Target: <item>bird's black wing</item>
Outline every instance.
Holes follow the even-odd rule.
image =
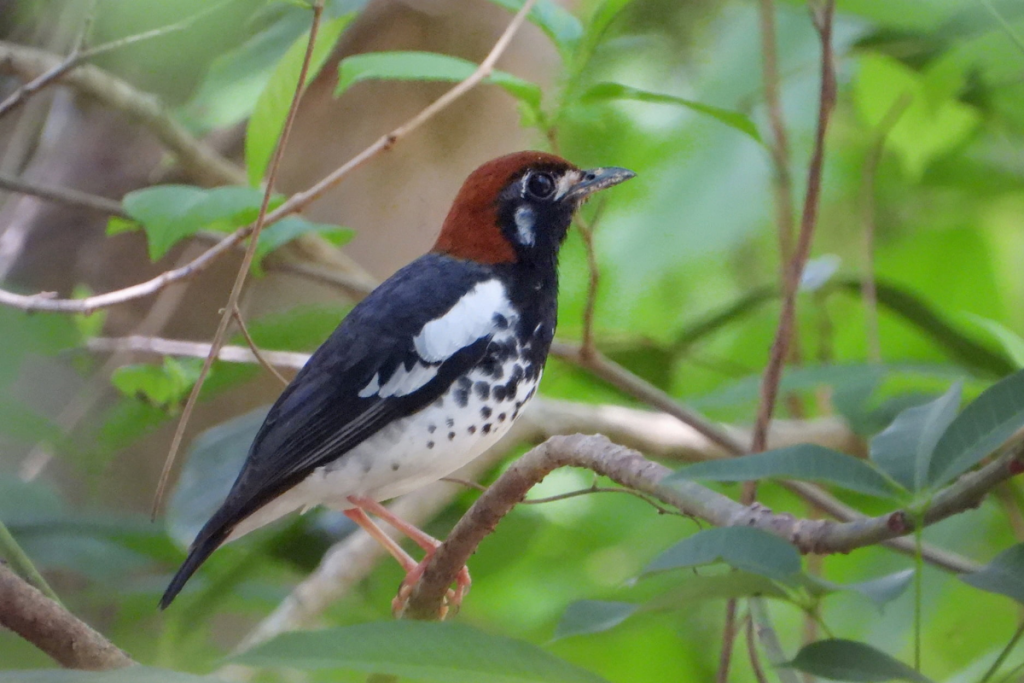
[[[184,563],[160,602],[165,608],[196,569],[225,540],[237,524],[308,476],[312,471],[340,457],[391,422],[414,413],[445,393],[456,379],[481,361],[491,337],[486,332],[442,357],[423,358],[414,341],[426,323],[443,317],[474,287],[490,278],[487,270],[476,264],[430,253],[401,270],[356,306],[312,357],[273,405],[226,500],[197,536]]]

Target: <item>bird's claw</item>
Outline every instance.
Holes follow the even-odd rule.
[[[399,618],[403,616],[414,588],[421,578],[432,555],[428,554],[420,563],[407,573],[399,588],[397,595],[392,601],[392,613],[395,618]],[[463,566],[459,571],[456,577],[456,588],[447,590],[443,601],[438,612],[438,619],[444,620],[452,608],[457,614],[464,598],[469,592],[472,582],[468,567]]]

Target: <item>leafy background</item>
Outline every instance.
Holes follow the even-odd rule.
[[[760,536],[695,537],[699,525],[627,496],[588,496],[516,509],[472,559],[474,589],[454,625],[388,624],[388,607],[401,572],[385,563],[324,615],[325,633],[289,635],[236,660],[259,667],[261,680],[330,680],[361,680],[377,666],[416,681],[714,680],[726,596],[764,594],[784,652],[796,657],[814,614],[819,642],[793,662],[815,674],[847,680],[922,679],[913,669],[915,622],[920,626],[922,673],[932,680],[978,681],[1016,630],[1023,600],[1021,489],[1012,481],[979,507],[926,530],[923,538],[993,566],[964,580],[877,547],[800,563],[792,549]],[[839,97],[828,139],[821,217],[799,306],[800,365],[787,371],[780,417],[842,416],[873,454],[919,449],[942,433],[921,424],[924,414],[955,415],[959,406],[1009,374],[1007,394],[986,394],[997,411],[1021,396],[1015,372],[1024,360],[1024,233],[1020,228],[1024,139],[1024,50],[1012,31],[1024,32],[1019,3],[964,0],[839,1],[835,28]],[[615,164],[638,172],[599,208],[595,244],[602,275],[594,324],[598,346],[632,370],[717,421],[751,423],[778,313],[778,260],[756,2],[585,0],[568,7],[541,1],[529,35],[541,58],[505,64],[484,86],[507,118],[489,134],[506,146],[551,147],[582,166]],[[166,670],[205,674],[220,668],[238,640],[314,568],[325,548],[352,529],[332,514],[307,515],[221,549],[174,608],[159,614],[154,605],[205,505],[227,484],[273,386],[256,368],[217,364],[199,411],[210,411],[191,440],[189,460],[167,514],[154,525],[144,513],[170,428],[199,369],[195,358],[141,362],[101,376],[102,399],[71,432],[58,424],[68,386],[81,392],[103,363],[81,349],[89,338],[126,327],[112,314],[68,318],[0,311],[0,517],[70,607],[154,670],[130,679],[176,680]],[[97,59],[98,64],[163,97],[196,135],[246,126],[239,154],[250,186],[209,189],[170,180],[120,196],[127,217],[110,220],[111,240],[146,238],[137,259],[173,257],[199,232],[232,230],[255,217],[261,181],[297,75],[309,13],[298,5],[241,0],[216,5],[99,2],[93,31],[97,43],[205,13],[184,29]],[[412,92],[434,93],[469,74],[480,55],[455,34],[432,56],[399,36],[372,54],[354,54],[345,32],[382,19],[358,2],[328,2],[309,101],[355,102],[347,114],[366,125]],[[777,2],[780,84],[799,206],[817,113],[819,45],[804,2]],[[350,303],[321,292],[274,297],[271,276],[255,281],[249,308],[253,336],[266,349],[311,350],[333,327]],[[412,247],[384,239],[356,213],[311,212],[268,229],[260,257],[301,234],[316,233],[352,248],[378,277],[396,268]],[[583,241],[574,232],[563,250],[559,337],[579,340],[588,279]],[[552,359],[541,394],[579,402],[636,404],[578,369]],[[868,222],[874,224],[881,361],[871,359],[862,292]],[[14,41],[59,12],[55,3],[9,2],[0,25]],[[444,165],[445,145],[410,159],[410,175],[442,172],[441,207],[482,154],[457,170]],[[5,670],[48,667],[45,656],[3,632],[0,659]],[[367,214],[423,200],[397,177],[368,198]],[[534,494],[543,497],[589,486],[590,475],[567,470],[551,476]],[[806,505],[770,482],[761,487],[761,501],[774,509],[807,516]],[[838,496],[871,515],[890,509],[864,481]],[[19,466],[40,442],[57,460],[30,483],[19,477]],[[871,155],[895,106],[903,111],[885,137],[870,204],[865,193]],[[908,488],[939,483],[942,473],[896,467],[885,470]],[[476,495],[468,491],[428,528],[442,537]],[[198,296],[214,312],[228,289],[208,284]],[[431,223],[408,226],[410,245],[429,245]],[[744,652],[736,653],[733,680],[755,680]],[[0,673],[0,680],[64,680],[52,674]],[[482,0],[476,9],[503,25],[510,15]],[[739,493],[731,477],[703,471],[725,493]],[[1005,414],[1003,439],[1021,425],[1012,404]],[[11,288],[46,289],[14,271]],[[346,138],[341,121],[311,136]],[[302,188],[302,173],[282,179],[282,193]]]

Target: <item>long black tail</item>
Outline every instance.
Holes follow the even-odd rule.
[[[159,604],[161,610],[166,609],[182,589],[188,580],[219,546],[223,544],[232,529],[223,527],[212,531],[207,530],[216,519],[216,515],[200,533],[190,548],[186,559],[173,578],[162,597]]]

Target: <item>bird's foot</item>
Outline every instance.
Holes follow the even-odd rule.
[[[406,576],[399,588],[398,593],[392,602],[392,614],[399,619],[404,613],[413,590],[422,577],[428,563],[433,555],[433,551],[429,551],[422,561],[408,571]],[[463,566],[459,571],[456,577],[456,588],[446,590],[445,598],[438,612],[439,619],[444,620],[451,608],[457,613],[461,606],[463,600],[469,592],[472,582],[468,567]]]

